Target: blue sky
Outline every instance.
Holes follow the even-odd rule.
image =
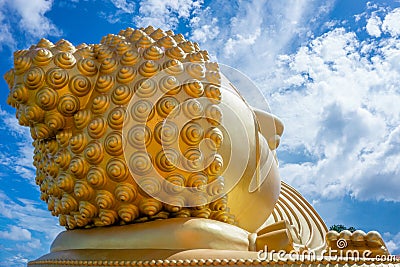
[[[400,10],[400,2],[392,0],[383,1],[339,0],[230,1],[155,0],[147,1],[107,0],[72,0],[68,1],[34,0],[0,0],[0,49],[1,57],[0,72],[5,73],[12,65],[12,51],[29,47],[43,36],[54,42],[64,38],[76,45],[83,43],[98,43],[102,36],[130,27],[152,26],[174,30],[199,43],[202,48],[209,51],[213,59],[238,69],[250,77],[263,92],[273,112],[283,120],[286,128],[278,151],[282,178],[301,192],[314,206],[329,226],[333,224],[343,224],[367,231],[378,230],[383,236],[391,252],[400,255]],[[5,103],[8,92],[5,82],[1,79],[0,111],[0,266],[19,266],[48,252],[52,240],[63,228],[57,226],[57,219],[50,215],[45,204],[39,200],[39,191],[34,182],[33,151],[28,130],[18,126],[14,117],[15,111]],[[247,99],[251,103],[257,99]]]

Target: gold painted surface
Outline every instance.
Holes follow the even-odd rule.
[[[165,32],[150,26],[146,28],[121,30],[118,35],[108,34],[97,44],[75,46],[63,39],[54,44],[45,39],[27,49],[14,52],[14,68],[4,75],[10,89],[8,103],[16,108],[19,124],[30,127],[35,151],[36,182],[40,188],[42,200],[46,202],[52,215],[59,217],[59,223],[69,229],[129,224],[159,219],[197,217],[207,218],[236,225],[248,231],[255,231],[270,215],[279,196],[280,180],[273,151],[278,145],[283,126],[271,119],[260,128],[257,116],[229,81],[220,73],[218,64],[210,61],[207,51],[200,49],[198,45],[171,31]],[[275,127],[279,124],[279,131],[274,134]]]

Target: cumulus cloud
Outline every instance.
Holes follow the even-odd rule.
[[[142,27],[146,27],[149,25],[167,30],[176,28],[180,22],[189,21],[190,17],[197,12],[201,7],[204,1],[200,0],[151,0],[147,1],[141,1],[139,5],[139,15],[134,18],[135,25]]]
[[[132,13],[135,11],[135,4],[136,3],[125,0],[111,0],[111,1],[117,9],[119,9],[124,12],[127,13],[131,14]]]
[[[369,18],[367,22],[366,29],[369,35],[376,37],[380,37],[381,35],[381,31],[380,27],[382,23],[382,22],[379,16],[374,15]]]
[[[394,255],[399,255],[400,253],[400,232],[396,234],[392,234],[388,232],[383,234],[383,238],[390,253]]]
[[[24,33],[25,37],[29,39],[32,38],[36,38],[50,35],[55,36],[60,35],[61,31],[55,26],[53,22],[46,17],[46,13],[50,11],[53,4],[53,0],[39,0],[35,1],[13,0],[4,0],[0,2],[0,47],[8,47],[14,50],[17,45],[17,40],[12,36],[18,32]],[[13,29],[17,25],[18,29]]]
[[[385,16],[382,26],[383,31],[388,33],[392,36],[396,37],[400,36],[400,8],[396,8]]]
[[[7,231],[0,231],[0,238],[16,241],[22,241],[31,240],[31,232],[26,229],[17,226],[11,225],[8,226],[9,230]]]
[[[275,81],[261,88],[270,93],[271,108],[287,125],[282,141],[281,153],[283,152],[281,173],[283,177],[302,192],[310,195],[330,198],[341,197],[348,194],[359,200],[377,200],[400,201],[398,193],[400,189],[400,167],[395,163],[400,161],[399,136],[400,107],[395,103],[399,103],[400,70],[394,59],[398,60],[400,48],[394,44],[398,42],[395,38],[382,39],[371,48],[373,40],[359,40],[356,34],[343,28],[336,28],[312,40],[293,54],[281,56],[277,63],[278,68],[270,79]],[[290,157],[300,153],[303,161],[291,163]]]

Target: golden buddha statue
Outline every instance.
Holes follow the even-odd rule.
[[[361,251],[371,248],[376,255],[387,255],[387,250],[380,236],[375,232],[368,233],[328,232],[327,227],[309,203],[294,189],[280,180],[275,150],[278,146],[283,130],[283,123],[272,114],[251,107],[234,86],[221,72],[217,63],[210,61],[207,51],[201,50],[198,45],[171,31],[164,31],[150,27],[139,29],[126,28],[117,35],[106,35],[99,44],[74,46],[67,41],[61,40],[55,44],[45,39],[25,50],[15,52],[14,67],[4,75],[10,89],[8,103],[16,108],[18,121],[21,125],[30,127],[35,151],[36,182],[40,188],[42,200],[46,202],[49,210],[67,230],[59,235],[53,243],[51,253],[29,264],[42,266],[57,265],[106,265],[115,262],[121,265],[143,265],[145,261],[158,260],[164,265],[186,259],[195,263],[197,259],[238,258],[243,257],[256,260],[256,254],[266,246],[272,250],[321,252],[329,248],[337,248],[336,240],[344,239]]]

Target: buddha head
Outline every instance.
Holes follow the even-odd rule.
[[[64,39],[54,44],[44,38],[26,50],[17,51],[14,56],[14,67],[4,75],[10,89],[8,103],[16,108],[16,115],[20,124],[30,128],[35,150],[33,163],[36,168],[36,182],[51,214],[59,217],[60,224],[69,229],[119,225],[180,217],[208,218],[236,225],[250,231],[255,231],[269,217],[279,196],[280,182],[274,151],[278,145],[283,129],[282,123],[271,114],[252,108],[220,69],[218,63],[210,61],[208,53],[182,35],[149,27],[139,29],[128,28],[115,35],[107,35],[97,44],[74,46]]]

